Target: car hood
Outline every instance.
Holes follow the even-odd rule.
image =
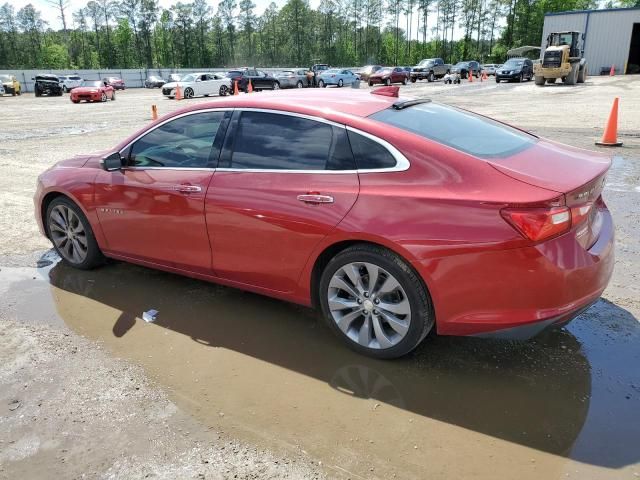
[[[187,86],[191,86],[192,84],[192,82],[187,82],[177,81],[179,82],[174,82],[166,83],[162,86],[165,88],[175,88],[178,86],[182,87]]]
[[[485,160],[502,173],[529,184],[558,192],[565,193],[580,187],[607,171],[611,164],[611,158],[605,155],[546,140],[539,140],[531,147],[510,157]]]
[[[80,86],[82,87],[77,87],[73,89],[73,93],[89,93],[92,91],[99,90],[105,87],[96,87],[84,86]]]

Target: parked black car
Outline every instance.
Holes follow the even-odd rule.
[[[464,62],[459,62],[451,68],[451,73],[458,73],[462,79],[468,78],[470,70],[476,78],[480,78],[480,70],[481,68],[479,62],[475,61],[462,61]]]
[[[166,83],[165,80],[158,76],[149,76],[145,81],[145,88],[160,88]]]
[[[34,88],[35,96],[39,97],[43,95],[52,96],[63,96],[63,86],[59,83],[60,81],[58,76],[51,74],[40,74],[33,78],[35,82]]]
[[[523,82],[525,80],[530,80],[534,77],[533,68],[533,64],[532,60],[525,58],[512,58],[507,60],[500,68],[496,70],[496,84],[503,80]]]
[[[234,82],[238,81],[238,86],[239,90],[246,92],[248,91],[248,85],[250,80],[253,90],[278,90],[280,87],[279,81],[273,76],[255,69],[256,68],[244,68],[242,69],[232,70],[227,73],[227,75],[230,79],[230,86],[232,93],[234,88]]]

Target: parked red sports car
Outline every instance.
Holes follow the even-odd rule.
[[[80,103],[80,101],[95,102],[102,101],[100,102],[105,102],[109,99],[115,102],[115,88],[100,81],[86,81],[81,87],[77,87],[70,91],[70,98],[73,103]]]
[[[39,177],[34,207],[42,233],[50,239],[65,262],[79,268],[94,268],[108,256],[321,308],[331,328],[354,350],[384,359],[403,355],[416,347],[433,327],[444,335],[532,335],[548,325],[566,322],[597,300],[609,281],[614,262],[614,230],[611,216],[601,196],[610,160],[602,155],[552,142],[463,110],[424,100],[396,98],[398,87],[383,87],[374,92],[298,91],[224,98],[174,112],[147,126],[107,152],[75,157],[50,168]]]
[[[369,75],[369,85],[380,84],[390,85],[393,83],[401,83],[406,85],[409,79],[409,73],[401,67],[385,67]]]

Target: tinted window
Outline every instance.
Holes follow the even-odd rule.
[[[535,142],[536,137],[483,117],[447,106],[431,103],[425,103],[400,110],[388,109],[372,114],[370,118],[386,123],[474,155],[481,157],[503,157],[525,149]]]
[[[135,142],[130,151],[129,164],[133,166],[164,167],[202,168],[210,166],[209,162],[215,137],[225,112],[204,112],[189,115],[170,121],[156,128]]]
[[[293,116],[260,112],[243,112],[236,128],[233,152],[230,167],[240,169],[308,170],[350,170],[355,168],[344,129],[308,119]]]
[[[372,169],[391,168],[396,165],[396,160],[386,148],[377,142],[355,132],[349,131],[348,136],[356,163],[358,169]]]

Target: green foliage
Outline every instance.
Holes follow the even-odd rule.
[[[221,0],[214,12],[210,0],[177,1],[170,8],[160,9],[158,0],[90,0],[86,5],[65,17],[68,31],[49,29],[40,12],[30,3],[17,10],[9,3],[0,6],[0,68],[75,68],[230,67],[244,65],[269,66],[308,66],[315,62],[354,66],[368,64],[413,65],[423,58],[438,56],[450,63],[472,59],[484,62],[503,62],[509,48],[525,45],[540,45],[544,13],[597,7],[597,0],[321,0],[317,10],[311,8],[308,0],[280,0],[280,7],[272,2],[261,15],[257,15],[254,0]],[[640,0],[609,0],[615,6],[639,6]]]

